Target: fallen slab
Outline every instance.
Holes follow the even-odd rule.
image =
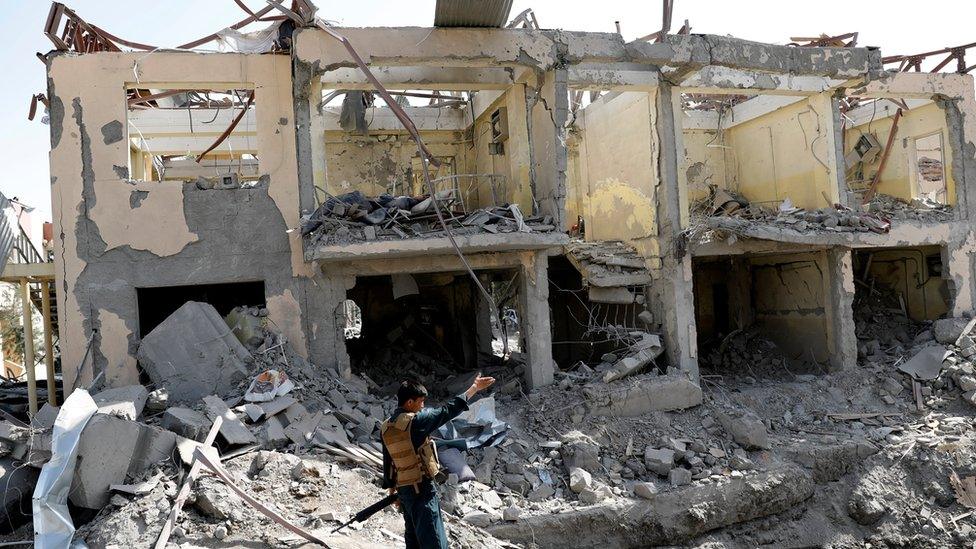
[[[224,395],[236,389],[239,383],[248,377],[246,362],[250,356],[248,352],[229,328],[217,311],[209,304],[191,301],[186,303],[143,338],[137,354],[139,364],[156,386],[168,388],[171,403],[195,403],[205,396],[212,394]]]
[[[74,505],[91,509],[100,509],[107,504],[111,496],[110,485],[124,483],[127,475],[135,476],[143,472],[151,465],[170,458],[176,445],[176,434],[166,430],[104,414],[96,414],[89,422],[82,433],[78,449],[78,460],[71,485],[70,500]]]
[[[632,548],[677,544],[715,529],[785,511],[812,496],[814,489],[813,478],[798,466],[789,465],[773,470],[745,476],[720,485],[713,484],[694,486],[655,495],[653,499],[593,506],[569,512],[522,517],[515,523],[499,523],[486,528],[493,536],[516,543],[533,544],[540,548],[601,548],[605,547]]]
[[[149,392],[143,385],[132,385],[104,390],[92,396],[98,408],[98,413],[117,416],[124,419],[135,420],[140,416],[146,404]]]
[[[221,417],[223,421],[220,427],[220,434],[226,441],[230,445],[241,445],[252,444],[256,442],[256,438],[219,397],[212,395],[203,398],[208,417],[212,420]]]
[[[612,384],[598,384],[587,386],[584,390],[590,414],[601,416],[634,417],[654,411],[670,411],[694,407],[702,404],[702,393],[700,387],[682,375],[669,376],[646,376]]]

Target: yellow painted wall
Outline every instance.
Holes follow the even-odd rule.
[[[413,194],[411,188],[413,159],[418,156],[417,146],[407,133],[388,133],[360,136],[341,131],[326,131],[325,136],[326,166],[326,190],[333,195],[358,190],[370,197],[393,191],[397,194]],[[453,158],[459,174],[464,172],[465,152],[466,145],[460,132],[422,132],[423,141],[437,158]],[[440,174],[432,167],[431,176],[435,178]]]
[[[827,332],[826,299],[825,281],[826,263],[822,252],[799,254],[763,256],[749,260],[752,279],[752,303],[756,323],[762,327],[765,333],[787,356],[800,361],[809,362],[812,355],[819,362],[828,361],[830,357]]]
[[[474,124],[473,135],[474,142],[472,147],[466,149],[468,173],[485,174],[499,174],[505,176],[505,186],[504,201],[518,204],[524,214],[529,215],[532,210],[532,193],[530,181],[530,166],[529,139],[526,115],[525,92],[525,84],[516,84],[507,90],[479,115]],[[508,138],[503,143],[504,155],[489,155],[489,145],[491,139],[490,116],[498,107],[505,107],[507,111],[508,129]]]
[[[907,201],[917,197],[917,190],[910,172],[914,158],[914,138],[941,132],[943,140],[943,151],[948,203],[955,204],[956,200],[954,179],[952,173],[952,153],[947,141],[948,136],[947,125],[944,111],[934,102],[904,111],[899,122],[895,140],[878,186],[878,192],[897,197]],[[882,147],[886,144],[891,129],[895,108],[890,102],[882,102],[874,120],[846,130],[845,135],[845,154],[852,149],[861,135],[869,132],[875,135]],[[865,169],[866,186],[877,171],[880,161],[880,154],[877,159]]]
[[[592,103],[577,114],[577,125],[578,155],[570,160],[567,208],[570,219],[575,219],[575,212],[582,207],[588,240],[623,240],[631,242],[646,257],[657,257],[655,189],[659,181],[657,160],[658,147],[655,129],[655,92],[626,92],[609,99],[604,98]]]
[[[927,266],[926,257],[940,255],[940,248],[935,246],[914,248],[902,248],[858,253],[858,261],[855,265],[855,275],[869,281],[873,278],[876,284],[882,284],[891,288],[902,297],[908,316],[916,321],[935,320],[948,311],[946,281],[937,273],[931,271]],[[869,252],[871,256],[870,266],[866,278],[864,272]],[[858,291],[866,291],[862,286]]]
[[[837,201],[836,179],[822,163],[833,166],[835,153],[832,147],[832,126],[829,97],[814,96],[728,128],[727,133],[735,158],[735,176],[739,192],[750,201],[773,206],[789,197],[796,207],[812,209],[828,206],[822,192],[833,201]]]

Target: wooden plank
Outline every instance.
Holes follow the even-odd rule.
[[[169,516],[165,522],[154,547],[157,549],[165,549],[174,526],[192,486],[202,467],[194,455],[193,463],[190,470],[173,503]],[[215,420],[204,442],[204,446],[212,446],[220,429],[222,422],[222,418],[218,417]]]
[[[207,413],[211,419],[222,418],[222,424],[219,432],[230,445],[240,445],[253,444],[257,442],[253,435],[227,406],[222,399],[215,395],[211,395],[203,398]]]
[[[29,409],[30,416],[34,416],[38,410],[38,401],[36,383],[36,374],[34,360],[33,329],[32,322],[32,305],[28,280],[26,278],[21,280],[23,321],[24,341],[24,367],[27,374]]]
[[[42,311],[44,323],[44,335],[45,357],[48,397],[48,402],[53,406],[57,406],[57,395],[55,379],[55,371],[53,351],[53,328],[51,314],[51,305],[50,292],[52,287],[50,281],[45,280],[41,282],[42,301]]]

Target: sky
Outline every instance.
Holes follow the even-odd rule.
[[[784,45],[790,37],[859,32],[859,45],[881,47],[884,55],[917,53],[975,42],[976,3],[972,0],[884,1],[821,0],[814,2],[771,0],[675,0],[672,31],[676,31],[687,18],[694,33],[716,34]],[[51,4],[45,0],[8,0],[0,17],[0,31],[6,46],[0,50],[0,67],[7,76],[0,92],[0,162],[6,174],[0,184],[0,192],[35,207],[44,220],[51,217],[48,152],[50,147],[49,128],[37,116],[33,122],[26,120],[31,95],[45,92],[45,67],[34,54],[48,52],[53,46],[41,32]],[[231,0],[126,0],[65,0],[82,18],[123,39],[169,48],[202,37],[242,19],[246,14]],[[542,28],[611,32],[619,20],[624,39],[631,40],[660,29],[662,8],[659,0],[602,0],[598,2],[570,0],[514,0],[512,16],[531,6]],[[435,0],[362,0],[342,2],[316,0],[320,17],[344,26],[431,26]],[[254,11],[266,5],[263,0],[244,0]],[[976,64],[976,49],[972,49],[967,63]]]

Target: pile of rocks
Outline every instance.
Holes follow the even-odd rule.
[[[898,220],[914,220],[929,223],[941,223],[950,221],[955,217],[952,207],[927,198],[917,198],[907,202],[889,195],[877,193],[865,207],[868,211],[889,219]]]
[[[839,204],[811,210],[795,207],[789,199],[784,200],[773,210],[751,203],[744,198],[724,189],[713,188],[708,215],[714,217],[733,217],[791,228],[799,232],[815,231],[887,233],[890,229],[890,220],[874,212],[860,212]]]

